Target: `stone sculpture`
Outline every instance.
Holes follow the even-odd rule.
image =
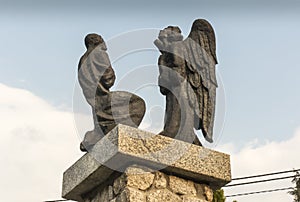
[[[194,132],[194,129],[201,130],[205,138],[209,142],[213,142],[213,132],[217,83],[215,71],[215,65],[217,64],[215,36],[214,31],[209,22],[203,19],[196,19],[193,24],[190,33],[186,39],[182,40],[181,30],[178,27],[170,26],[160,31],[159,36],[154,42],[160,51],[161,55],[158,62],[160,73],[158,81],[161,93],[166,96],[165,122],[163,131],[160,134],[174,138],[179,139],[199,145],[201,144]]]
[[[83,151],[87,151],[97,142],[118,124],[128,125],[134,127],[138,127],[144,117],[145,111],[145,103],[143,99],[131,93],[123,91],[110,91],[110,89],[114,84],[116,77],[110,62],[109,57],[106,51],[107,50],[105,42],[99,34],[88,34],[85,38],[85,43],[87,50],[81,58],[78,67],[78,79],[84,95],[88,103],[92,108],[94,123],[94,130],[86,132],[84,139],[79,147]]]
[[[155,44],[161,52],[158,63],[160,75],[158,81],[161,93],[166,97],[166,105],[164,129],[159,135],[137,129],[145,113],[145,102],[139,97],[128,92],[110,91],[114,84],[116,77],[106,52],[106,47],[102,37],[96,34],[88,34],[85,40],[87,50],[80,60],[78,70],[78,79],[84,95],[87,101],[92,108],[95,125],[95,129],[86,133],[80,149],[91,151],[85,154],[68,169],[63,173],[62,197],[66,199],[81,202],[99,201],[103,202],[170,201],[174,202],[191,201],[214,202],[213,192],[223,187],[231,181],[230,156],[226,154],[202,147],[200,141],[195,137],[194,129],[201,129],[206,140],[212,143],[216,92],[217,85],[215,71],[215,66],[217,62],[214,30],[206,20],[196,20],[188,37],[184,41],[179,27],[171,26],[161,30]]]

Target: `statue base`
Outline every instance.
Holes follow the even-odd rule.
[[[64,172],[63,179],[63,184],[62,197],[66,199],[82,202],[155,202],[177,201],[198,202],[212,201],[212,191],[220,188],[231,181],[230,160],[229,155],[208,149],[164,136],[157,135],[124,125],[118,125],[103,138],[87,153],[68,169]]]

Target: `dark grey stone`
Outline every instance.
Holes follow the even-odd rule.
[[[216,82],[215,65],[217,64],[215,35],[212,27],[209,22],[203,19],[199,19],[194,21],[189,35],[184,41],[179,27],[170,26],[160,31],[158,39],[153,42],[161,52],[158,63],[160,72],[158,83],[159,83],[161,93],[166,96],[166,106],[164,130],[159,134],[178,139],[199,145],[202,145],[194,133],[194,129],[201,130],[205,138],[209,142],[213,142],[213,131],[215,110],[217,81]]]
[[[88,131],[85,135],[85,137],[80,147],[82,151],[90,150],[94,144],[98,141],[118,124],[125,124],[134,127],[138,127],[142,120],[145,113],[145,103],[142,98],[129,92],[119,91],[111,92],[110,88],[114,85],[116,77],[110,62],[109,57],[106,51],[107,49],[105,42],[99,34],[88,34],[85,39],[85,43],[87,50],[80,60],[78,67],[78,79],[84,95],[88,103],[92,108],[93,117],[95,126],[93,131]]]

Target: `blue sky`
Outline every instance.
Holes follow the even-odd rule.
[[[56,108],[65,111],[72,111],[73,93],[74,85],[77,81],[76,74],[78,60],[85,50],[83,39],[87,33],[94,32],[101,34],[106,40],[112,39],[117,35],[139,29],[161,29],[169,25],[179,25],[185,36],[189,33],[192,22],[198,18],[204,18],[210,21],[215,30],[217,39],[218,72],[224,86],[226,97],[226,116],[224,128],[218,145],[233,143],[235,149],[239,150],[255,140],[258,145],[262,145],[269,141],[285,141],[292,138],[295,130],[300,127],[300,112],[299,108],[300,98],[299,90],[300,82],[300,70],[298,62],[300,51],[300,1],[285,1],[199,1],[149,1],[145,2],[137,1],[112,1],[105,3],[98,1],[0,1],[0,23],[1,27],[0,38],[0,83],[10,87],[20,88],[28,91],[46,101]],[[146,51],[126,56],[114,63],[117,79],[121,79],[127,72],[141,65],[155,64],[159,53],[155,51]],[[160,95],[157,88],[151,88],[152,92],[145,98],[148,106],[163,103],[164,98]],[[125,46],[132,41],[124,41]],[[158,97],[151,100],[152,95]],[[142,79],[148,75],[141,75]]]
[[[218,71],[223,80],[226,94],[226,123],[222,137],[223,141],[234,140],[239,144],[244,144],[255,137],[262,141],[266,139],[286,139],[299,124],[300,115],[297,105],[300,99],[297,89],[300,83],[298,76],[300,71],[297,67],[297,57],[300,51],[300,42],[297,37],[300,35],[299,2],[295,1],[284,2],[280,1],[249,2],[227,1],[227,3],[199,1],[183,2],[135,2],[129,3],[113,1],[109,3],[101,3],[94,0],[84,4],[77,1],[48,2],[34,1],[30,3],[9,1],[2,4],[1,11],[1,73],[0,78],[2,83],[13,86],[27,89],[57,106],[71,108],[74,82],[76,82],[76,68],[79,57],[84,52],[83,39],[87,33],[96,32],[102,35],[107,40],[121,33],[137,29],[150,28],[160,29],[168,25],[176,25],[180,26],[184,34],[188,35],[192,21],[197,18],[206,18],[213,24],[217,37],[217,52],[219,60]],[[126,67],[147,64],[155,64],[158,53],[145,53],[142,61],[137,57],[130,57],[123,66],[119,63],[115,68],[119,79]],[[161,100],[163,96],[156,94]]]

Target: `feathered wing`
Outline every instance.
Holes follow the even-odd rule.
[[[217,64],[216,51],[215,35],[212,26],[205,20],[196,20],[193,24],[190,34],[184,42],[185,46],[186,73],[189,85],[188,92],[190,103],[195,110],[195,123],[194,125],[196,129],[201,129],[204,136],[207,141],[212,142],[214,119],[215,111],[216,93],[217,83],[215,71],[215,65]]]

